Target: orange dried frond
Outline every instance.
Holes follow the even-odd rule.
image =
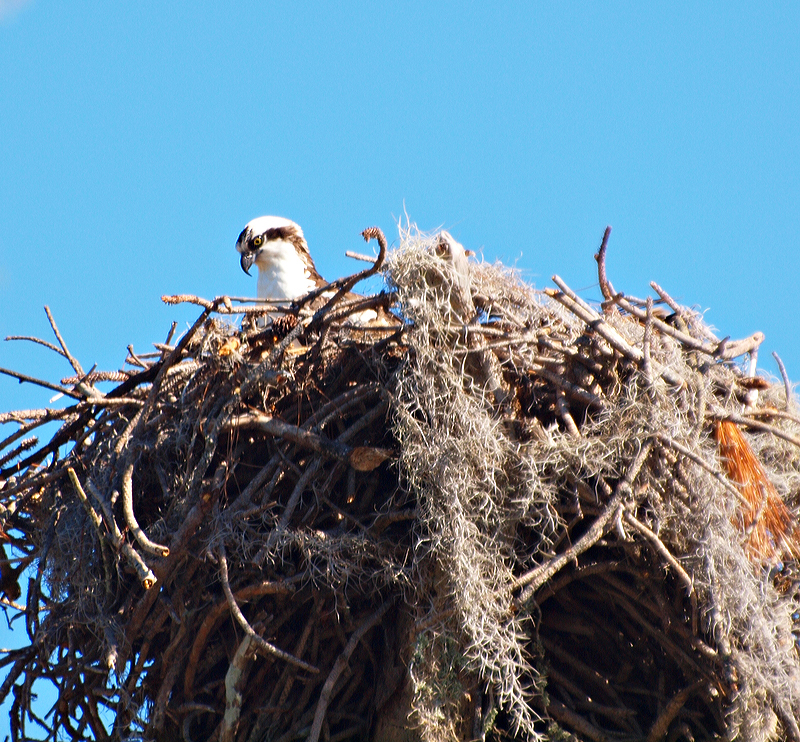
[[[718,443],[720,459],[728,477],[739,489],[747,503],[741,505],[737,524],[748,537],[746,548],[752,559],[770,559],[786,552],[793,557],[800,557],[800,536],[792,515],[782,500],[763,467],[737,425],[728,421],[720,421],[716,428],[716,438]]]

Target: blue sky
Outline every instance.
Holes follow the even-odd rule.
[[[467,247],[516,266],[540,288],[556,272],[587,298],[598,298],[593,255],[606,224],[612,224],[609,275],[618,289],[641,297],[654,279],[683,302],[701,307],[722,336],[766,332],[761,366],[775,370],[768,351],[779,350],[794,379],[800,379],[798,332],[790,312],[800,268],[800,10],[788,3],[617,4],[527,3],[467,8],[455,3],[202,3],[16,3],[0,21],[0,335],[49,333],[42,306],[49,303],[68,342],[85,367],[117,368],[130,342],[140,351],[163,339],[173,317],[185,325],[195,312],[161,306],[161,293],[252,295],[255,283],[241,272],[232,246],[242,226],[254,216],[273,212],[301,223],[323,275],[333,278],[361,267],[343,258],[345,249],[363,249],[358,232],[376,223],[392,238],[403,210],[425,230],[444,225]],[[70,369],[42,349],[0,342],[0,365],[56,379]],[[0,407],[42,405],[43,393],[0,378]]]
[[[405,213],[425,231],[443,226],[468,248],[518,267],[526,279],[543,288],[556,272],[587,299],[599,299],[594,255],[606,224],[612,224],[608,273],[617,290],[643,297],[654,279],[683,303],[700,307],[722,337],[766,333],[759,366],[777,375],[770,351],[779,351],[793,380],[800,380],[800,345],[793,311],[800,268],[800,7],[794,3],[539,3],[467,4],[438,2],[266,3],[63,2],[0,0],[0,334],[50,335],[42,305],[49,304],[69,345],[85,368],[118,369],[130,343],[141,353],[164,339],[173,318],[185,327],[198,312],[161,305],[163,293],[254,295],[255,280],[242,274],[233,245],[244,223],[261,214],[283,215],[301,223],[321,273],[331,279],[363,267],[342,257],[346,249],[364,250],[359,231],[376,223],[394,240],[396,219]],[[71,373],[68,365],[43,348],[0,341],[0,365],[55,381]],[[0,410],[45,406],[50,393],[0,377]]]

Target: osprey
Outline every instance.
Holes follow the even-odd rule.
[[[240,254],[240,261],[243,271],[249,275],[253,264],[258,268],[257,296],[261,299],[293,301],[328,283],[317,271],[300,226],[291,220],[275,216],[261,216],[250,221],[241,232],[236,243],[236,249]],[[368,309],[350,316],[350,321],[362,325],[396,326],[398,322],[396,317],[379,308],[378,310]],[[334,292],[324,292],[311,306],[312,312],[330,299]],[[349,292],[344,298],[348,300],[357,300],[364,297]]]
[[[274,216],[263,216],[254,219],[247,224],[238,237],[236,248],[242,257],[240,261],[243,271],[249,275],[251,267],[255,264],[258,269],[257,296],[262,299],[291,301],[304,295],[326,283],[317,271],[301,229],[299,225],[287,219]]]

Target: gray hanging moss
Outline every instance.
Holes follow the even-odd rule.
[[[678,305],[657,285],[655,300],[636,300],[615,292],[605,273],[605,245],[597,257],[603,305],[589,304],[555,276],[556,288],[537,292],[504,267],[472,260],[447,232],[429,236],[408,229],[384,264],[385,242],[377,229],[368,233],[383,242],[379,262],[390,291],[364,300],[345,293],[313,313],[304,299],[267,322],[250,323],[265,307],[172,296],[204,307],[200,318],[176,344],[171,336],[152,353],[130,353],[121,371],[85,373],[55,333],[74,374],[58,383],[23,377],[69,395],[64,407],[4,413],[0,420],[17,426],[0,444],[0,523],[6,536],[0,581],[7,611],[28,643],[4,654],[0,700],[10,700],[13,740],[44,734],[75,739],[242,740],[560,740],[797,739],[800,710],[797,643],[796,512],[800,490],[800,411],[787,383],[774,383],[755,374],[761,334],[739,341],[717,338],[697,312]],[[367,328],[349,320],[366,306],[392,308],[398,323]],[[48,715],[36,706],[35,693],[43,682],[55,683],[59,700]],[[59,427],[48,443],[32,438],[47,421]],[[236,313],[248,316],[242,329],[227,320]]]

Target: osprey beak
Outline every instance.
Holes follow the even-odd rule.
[[[243,253],[240,260],[242,270],[247,274],[250,275],[249,269],[250,269],[255,261],[255,257],[254,253]]]

